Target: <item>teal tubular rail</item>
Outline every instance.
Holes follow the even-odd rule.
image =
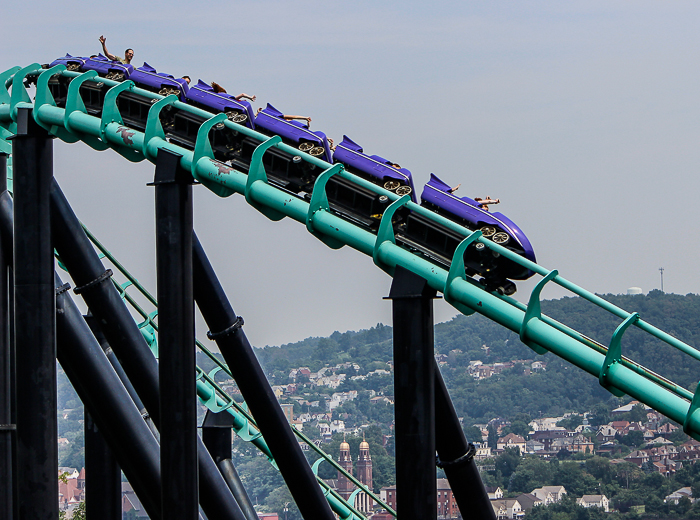
[[[446,300],[464,314],[479,313],[520,335],[521,339],[538,353],[551,352],[588,372],[615,394],[628,394],[683,425],[685,432],[700,440],[700,396],[651,371],[622,355],[619,340],[626,327],[635,327],[699,361],[700,352],[630,313],[619,308],[565,279],[560,274],[529,261],[449,220],[405,199],[397,203],[399,196],[333,165],[301,152],[282,142],[172,99],[161,101],[163,97],[135,87],[100,78],[108,87],[126,89],[154,101],[145,133],[124,125],[115,102],[116,95],[106,97],[101,119],[88,115],[79,99],[78,88],[70,89],[65,108],[57,107],[48,89],[48,77],[55,73],[79,79],[83,75],[56,67],[44,71],[35,64],[23,69],[12,68],[0,75],[0,138],[14,134],[17,109],[22,106],[32,107],[35,120],[59,138],[68,141],[79,139],[96,149],[108,146],[133,161],[147,159],[152,161],[159,149],[168,149],[181,155],[181,166],[214,193],[223,197],[236,193],[243,195],[249,204],[272,220],[288,217],[302,224],[316,237],[333,248],[348,246],[373,258],[376,265],[391,275],[396,266],[401,266],[426,279],[431,287],[447,296]],[[323,184],[332,175],[338,175],[447,227],[470,241],[476,241],[542,276],[527,306],[509,297],[487,292],[459,268],[460,258],[452,259],[453,268],[448,271],[396,244],[391,226],[382,226],[377,236],[329,210]],[[260,142],[248,172],[238,171],[213,159],[207,131],[200,131],[193,151],[167,141],[157,120],[159,111],[165,103],[209,120],[203,127],[221,123]],[[554,283],[620,318],[627,325],[615,335],[611,354],[610,348],[540,313],[539,294],[546,283]],[[268,184],[262,159],[270,147],[298,156],[326,173],[319,176],[309,203]],[[34,104],[23,85],[24,76],[33,72],[40,72]]]

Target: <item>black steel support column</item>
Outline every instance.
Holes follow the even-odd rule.
[[[192,280],[192,236],[193,230],[192,175],[180,167],[180,155],[161,148],[157,156],[154,181],[155,189],[156,223],[158,319],[161,432],[162,517],[196,520],[198,516],[197,419],[196,405],[194,307]]]
[[[99,323],[102,330],[147,409],[156,426],[160,426],[158,364],[122,299],[110,279],[104,276],[105,268],[56,182],[54,181],[51,196],[54,245],[75,283],[85,287],[82,296]],[[198,437],[198,453],[200,486],[199,493],[202,507],[209,520],[244,520],[243,514],[210,455]]]
[[[396,472],[397,512],[402,520],[428,520],[437,518],[435,454],[435,397],[433,303],[436,293],[424,279],[405,269],[397,266],[388,299],[392,299],[393,318]]]
[[[247,520],[257,520],[257,514],[231,459],[233,417],[226,411],[215,413],[208,410],[202,425],[202,439],[209,452],[219,468],[223,476],[240,506]]]
[[[124,472],[134,487],[148,513],[154,520],[160,518],[160,495],[159,450],[157,442],[150,431],[140,420],[140,413],[132,406],[123,386],[110,368],[78,310],[58,276],[55,275],[57,320],[57,357],[81,400],[103,432],[113,452],[121,462]],[[12,258],[13,240],[13,202],[6,192],[0,194],[0,234],[5,262]],[[16,509],[13,518],[18,519],[20,514]],[[9,326],[12,334],[12,319]]]
[[[35,123],[31,109],[20,108],[17,117],[17,133],[13,139],[14,193],[14,235],[22,238],[14,242],[15,282],[15,344],[21,346],[16,352],[17,392],[17,479],[20,518],[54,519],[58,517],[57,409],[56,371],[54,259],[51,241],[49,192],[53,174],[52,142],[47,132]]]
[[[195,300],[211,332],[210,337],[215,340],[239,387],[267,443],[279,469],[303,517],[309,520],[332,520],[334,516],[289,424],[241,327],[242,319],[236,315],[222,288],[195,234],[193,255]]]
[[[121,497],[121,471],[115,457],[100,430],[88,411],[85,410],[85,461],[86,483],[86,513],[91,518],[98,518],[102,520],[121,520],[122,516]]]
[[[57,310],[57,347],[58,359],[88,412],[102,434],[150,517],[154,519],[160,519],[160,488],[161,480],[158,443],[111,366],[67,290],[69,286],[63,285],[57,274],[55,278]],[[120,486],[120,476],[114,475],[114,464],[108,464],[106,488],[105,498],[112,503],[114,499],[114,486]],[[90,465],[89,452],[89,436],[86,435],[86,473],[88,484],[96,482],[90,475],[91,467],[99,473],[99,464],[95,467]],[[112,518],[97,514],[91,507],[96,503],[88,497],[87,502],[88,514],[94,514],[94,518]],[[93,486],[86,489],[86,496],[96,498],[93,493],[101,494]]]
[[[9,301],[8,272],[8,266],[5,260],[6,252],[11,260],[12,256],[11,251],[5,251],[7,241],[0,240],[0,518],[12,519],[13,515],[13,485],[12,456],[13,433],[15,427],[12,415],[12,409],[15,405],[12,401],[13,392],[12,388],[14,364],[9,335],[8,306]],[[0,193],[6,193],[7,154],[0,152]]]
[[[458,506],[463,516],[475,520],[497,520],[484,486],[474,459],[475,449],[473,444],[468,443],[436,361],[433,359],[435,380],[436,447],[441,466],[444,470]]]

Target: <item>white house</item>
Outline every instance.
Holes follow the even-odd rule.
[[[555,502],[559,502],[567,492],[563,486],[543,486],[545,487],[537,488],[530,493],[535,496],[542,501],[544,505],[547,505]]]
[[[517,499],[503,499],[499,500],[492,500],[491,504],[498,520],[515,519],[523,518],[525,513],[522,511],[522,507]]]
[[[609,499],[604,495],[584,495],[576,500],[577,504],[587,508],[592,507],[597,507],[601,508],[605,512],[609,512]]]

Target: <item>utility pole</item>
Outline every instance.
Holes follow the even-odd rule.
[[[664,268],[662,267],[659,268],[661,279],[661,291],[664,292],[663,280],[663,276]]]

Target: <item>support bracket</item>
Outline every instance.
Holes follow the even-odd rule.
[[[683,430],[686,434],[691,436],[697,440],[699,440],[700,434],[694,432],[692,428],[692,423],[698,421],[698,417],[695,417],[700,407],[700,382],[697,387],[685,418],[683,425]]]
[[[625,393],[613,386],[610,382],[610,377],[615,365],[621,361],[621,340],[623,335],[630,325],[636,323],[639,319],[639,314],[635,312],[627,317],[617,328],[614,332],[603,363],[599,377],[599,381],[602,386],[618,397],[623,397]]]
[[[92,148],[98,151],[106,150],[109,146],[107,142],[90,135],[85,135],[72,128],[70,120],[72,113],[77,112],[87,114],[86,108],[80,94],[80,88],[84,82],[91,80],[97,76],[97,72],[93,70],[84,73],[74,78],[71,82],[68,88],[64,118],[64,126],[69,132],[79,136],[82,141]]]
[[[160,119],[160,113],[165,107],[173,104],[179,98],[175,95],[171,94],[159,100],[152,105],[148,113],[146,127],[144,131],[144,138],[142,152],[144,156],[150,160],[155,160],[156,154],[150,152],[149,147],[150,140],[154,138],[165,140],[165,134]]]
[[[468,247],[479,239],[483,234],[480,230],[476,230],[460,242],[454,252],[447,278],[446,279],[443,293],[446,301],[466,315],[474,314],[474,310],[458,302],[453,296],[452,284],[458,279],[466,282],[466,270],[464,260],[464,255]]]
[[[232,195],[235,191],[220,184],[212,181],[206,178],[202,179],[196,176],[197,165],[202,158],[207,158],[211,160],[215,160],[209,136],[211,129],[227,120],[227,116],[223,113],[219,113],[202,123],[198,131],[193,153],[192,168],[192,176],[207,187],[210,190],[221,197],[226,197]]]
[[[55,75],[59,74],[66,69],[65,65],[59,64],[41,73],[37,80],[36,94],[34,104],[35,108],[33,112],[34,118],[37,124],[63,141],[69,143],[75,143],[80,139],[68,131],[64,128],[58,125],[50,125],[43,122],[41,118],[41,107],[46,106],[56,107],[57,106],[48,86],[49,80]]]
[[[134,82],[128,80],[109,89],[105,95],[102,112],[100,127],[100,137],[104,143],[110,144],[106,136],[106,127],[111,123],[116,123],[123,125],[123,119],[117,105],[117,98],[120,93],[127,90],[132,91],[135,86]],[[138,150],[126,147],[111,145],[114,150],[131,162],[139,162],[145,158]]]
[[[520,340],[538,354],[545,354],[548,350],[537,344],[530,341],[527,336],[528,328],[530,321],[534,319],[538,320],[541,319],[541,309],[540,298],[542,290],[547,283],[555,279],[559,275],[558,270],[554,269],[547,274],[535,287],[531,293],[527,308],[520,329]]]
[[[326,192],[326,185],[329,179],[333,176],[344,171],[344,166],[338,163],[330,167],[319,174],[315,181],[310,200],[306,220],[306,227],[309,232],[318,238],[331,248],[338,249],[345,244],[324,234],[315,228],[313,221],[315,214],[319,211],[329,211],[329,205]]]
[[[17,115],[18,105],[21,103],[31,103],[31,99],[24,85],[24,80],[26,75],[37,70],[42,70],[40,65],[38,63],[34,63],[15,72],[12,78],[12,91],[10,97],[10,115],[13,121],[17,122]]]
[[[395,236],[392,223],[394,213],[411,201],[410,195],[404,195],[392,202],[386,209],[382,215],[377,233],[377,236],[373,250],[373,262],[379,267],[393,275],[393,267],[389,268],[381,263],[379,254],[382,244],[387,241],[395,245]]]
[[[266,206],[259,204],[254,200],[253,193],[254,186],[257,182],[268,183],[267,177],[262,160],[264,154],[268,149],[281,142],[281,137],[276,135],[262,142],[255,148],[251,158],[245,190],[245,197],[248,204],[255,208],[271,220],[276,221],[281,220],[285,215]]]
[[[11,77],[18,71],[21,69],[19,66],[15,66],[1,73],[0,74],[0,104],[11,104],[11,97],[10,93],[7,88],[6,84]]]

